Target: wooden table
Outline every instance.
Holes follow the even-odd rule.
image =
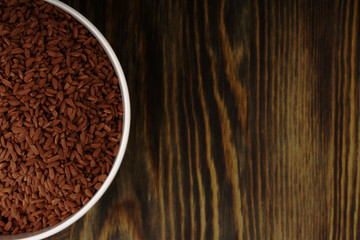
[[[360,117],[359,110],[360,36],[359,1],[310,0],[306,1],[232,0],[223,1],[158,0],[137,1],[119,0],[66,0],[69,4],[89,18],[104,34],[118,55],[128,81],[132,107],[132,126],[127,152],[115,181],[99,203],[77,223],[50,239],[164,239],[360,239],[359,209],[360,205]]]

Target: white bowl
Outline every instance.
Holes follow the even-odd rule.
[[[85,26],[89,30],[102,46],[109,58],[118,77],[122,96],[123,108],[123,121],[122,138],[120,144],[119,151],[114,161],[108,177],[101,187],[86,205],[85,205],[77,212],[68,218],[53,226],[42,229],[41,230],[29,233],[24,233],[13,235],[0,235],[0,240],[38,240],[46,238],[60,232],[74,223],[88,212],[98,201],[103,195],[111,183],[114,179],[122,161],[126,148],[128,140],[130,128],[130,100],[126,80],[122,68],[116,55],[108,42],[98,29],[87,19],[77,11],[65,4],[57,0],[43,0],[58,7],[72,16]]]

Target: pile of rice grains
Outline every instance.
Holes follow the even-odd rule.
[[[0,0],[0,7],[0,221],[0,235],[32,232],[56,224],[72,215],[88,202],[106,179],[118,151],[122,128],[123,107],[118,80],[109,59],[98,42],[86,28],[72,17],[58,8],[40,0]]]

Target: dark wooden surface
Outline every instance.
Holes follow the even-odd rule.
[[[360,239],[359,207],[360,203],[360,175],[359,52],[359,1],[303,0],[294,1],[246,0],[198,1],[182,0],[145,0],[139,1],[117,0],[66,0],[69,4],[89,18],[104,34],[115,50],[123,67],[129,87],[132,106],[132,128],[126,155],[115,181],[99,203],[84,217],[68,229],[49,239],[164,239]]]

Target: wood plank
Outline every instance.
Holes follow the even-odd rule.
[[[285,1],[254,0],[234,1],[183,1],[65,0],[97,25],[116,51],[128,80],[132,109],[132,127],[127,153],[115,181],[101,200],[86,216],[69,228],[50,239],[307,239],[359,239],[360,174],[359,141],[360,132],[359,97],[359,2],[350,0],[342,1],[329,0]]]

